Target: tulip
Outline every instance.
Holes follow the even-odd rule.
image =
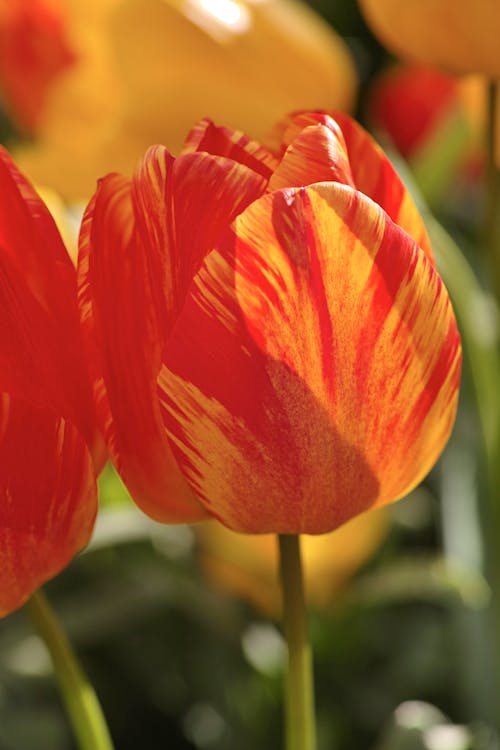
[[[498,42],[498,30],[500,26],[500,4],[495,0],[462,0],[458,3],[454,0],[407,0],[403,3],[398,0],[359,0],[361,8],[369,25],[380,40],[390,51],[410,61],[439,67],[452,73],[483,73],[496,79],[500,74],[500,54]]]
[[[163,522],[192,521],[214,516],[233,530],[252,533],[325,533],[364,511],[396,500],[414,488],[435,463],[451,431],[456,409],[461,359],[460,341],[448,296],[436,271],[423,222],[391,164],[367,134],[344,114],[297,113],[275,130],[271,149],[239,133],[204,120],[194,127],[179,158],[160,145],[149,149],[131,179],[113,173],[102,180],[83,220],[79,255],[79,298],[98,415],[112,460],[139,506],[151,516]]]
[[[217,588],[246,600],[265,613],[274,616],[279,615],[280,591],[276,577],[278,552],[275,537],[271,535],[244,535],[235,533],[215,521],[201,524],[197,527],[197,532],[202,570]],[[381,509],[360,515],[330,534],[319,536],[304,536],[302,548],[304,564],[305,587],[309,602],[317,609],[328,607],[337,596],[348,584],[349,580],[356,570],[372,556],[386,536],[389,528],[389,516],[385,507]]]
[[[485,170],[486,157],[483,133],[486,120],[487,100],[487,89],[483,75],[456,77],[426,66],[397,64],[391,66],[375,78],[367,99],[367,116],[372,126],[381,137],[389,140],[407,160],[427,200],[431,203],[444,199],[449,200],[450,188],[456,190],[457,184],[469,188],[479,183]],[[500,125],[497,129],[496,161],[499,161]]]
[[[427,150],[431,142],[437,138],[454,137],[456,149],[461,148],[462,161],[469,158],[479,159],[487,108],[487,87],[483,76],[477,75],[458,77],[443,73],[436,69],[418,65],[398,65],[391,66],[376,77],[369,91],[367,106],[368,118],[376,130],[388,135],[401,154],[410,161],[419,159],[419,155]],[[457,130],[461,136],[457,139]]]
[[[368,103],[369,118],[377,129],[389,134],[394,144],[405,158],[411,158],[425,145],[442,123],[457,116],[464,115],[460,100],[460,80],[435,69],[417,65],[400,65],[389,68],[376,78],[371,88]]]
[[[68,38],[65,15],[60,0],[0,0],[0,96],[6,109],[14,122],[23,131],[32,134],[38,130],[51,90],[60,76],[74,61],[75,57]]]
[[[180,3],[170,0],[67,0],[69,29],[78,61],[58,82],[51,95],[36,142],[15,151],[17,161],[34,182],[56,190],[65,200],[89,199],[94,190],[96,177],[110,171],[129,173],[149,145],[160,141],[177,153],[191,124],[209,112],[221,121],[227,121],[259,138],[265,134],[278,116],[290,109],[312,107],[352,108],[357,86],[354,62],[343,40],[307,6],[294,0],[190,0]]]
[[[95,422],[90,384],[85,363],[76,297],[76,272],[49,212],[32,187],[20,173],[5,150],[0,149],[0,301],[2,325],[0,331],[0,497],[2,521],[0,525],[0,616],[4,616],[21,606],[40,585],[57,574],[89,540],[96,511],[96,469],[102,462],[102,452]]]

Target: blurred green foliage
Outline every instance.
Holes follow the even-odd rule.
[[[92,546],[46,588],[101,698],[118,750],[167,746],[173,750],[195,748],[248,750],[281,746],[281,684],[283,665],[283,644],[279,628],[249,607],[212,589],[198,569],[194,534],[188,527],[163,527],[148,520],[132,505],[113,471],[108,467],[102,480],[103,508]],[[482,578],[459,566],[446,565],[440,554],[437,499],[433,488],[440,482],[437,471],[426,486],[395,507],[394,527],[386,544],[329,611],[312,612],[311,625],[315,664],[320,749],[373,748],[377,750],[457,750],[495,748],[484,725],[477,727],[477,706],[470,705],[467,650],[488,603],[488,590]],[[0,750],[69,750],[74,746],[51,674],[48,657],[21,611],[3,621],[0,627]],[[468,745],[428,744],[415,730],[398,727],[394,712],[402,703],[417,700],[432,703],[458,723],[470,724]]]

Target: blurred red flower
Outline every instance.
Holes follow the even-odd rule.
[[[435,69],[416,65],[399,65],[386,71],[378,77],[371,90],[368,102],[369,115],[371,120],[377,128],[387,132],[402,155],[408,158],[420,148],[451,112],[460,108],[459,95],[460,80]]]
[[[50,88],[57,78],[75,59],[67,37],[65,19],[61,2],[57,0],[0,0],[0,99],[15,123],[24,131],[31,134],[36,132],[40,123]]]

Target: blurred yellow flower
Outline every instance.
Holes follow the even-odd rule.
[[[500,47],[499,40],[500,18],[500,1],[494,0],[408,0],[359,0],[360,5],[371,28],[385,46],[396,54],[411,61],[436,66],[455,73],[484,73],[491,77],[500,77]]]
[[[199,544],[201,566],[208,578],[219,588],[248,601],[268,615],[278,616],[281,606],[281,595],[278,583],[278,564],[277,543],[275,535],[251,535],[235,533],[217,522],[207,522],[195,527]],[[306,593],[310,603],[317,608],[327,607],[353,574],[378,548],[388,533],[390,521],[390,514],[385,507],[358,516],[334,532],[318,536],[302,535],[302,546]]]
[[[94,190],[96,178],[109,171],[131,172],[139,156],[152,143],[163,143],[173,152],[178,151],[191,124],[209,113],[215,121],[228,122],[260,139],[277,119],[292,109],[330,108],[351,109],[356,93],[356,75],[350,53],[340,38],[308,8],[296,0],[98,0],[67,0],[71,39],[80,61],[56,85],[45,113],[38,142],[18,150],[15,157],[22,169],[36,182],[50,186],[67,199],[85,198]]]

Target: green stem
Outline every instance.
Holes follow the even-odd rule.
[[[493,289],[498,302],[500,299],[500,172],[496,163],[497,116],[498,106],[498,86],[496,82],[491,81],[488,88],[488,110],[486,134],[486,149],[487,157],[486,190],[484,226],[484,242],[488,258],[490,271],[492,275]]]
[[[113,744],[98,700],[93,688],[78,662],[67,637],[43,592],[39,590],[28,601],[25,608],[34,626],[50,652],[55,673],[77,742],[80,750],[113,750]]]
[[[311,650],[308,640],[305,602],[300,550],[300,537],[296,535],[279,535],[280,570],[283,594],[284,620],[285,632],[288,648],[288,667],[285,710],[286,750],[315,750],[316,742],[312,664]]]
[[[494,675],[496,683],[495,689],[489,691],[494,695],[491,715],[487,718],[499,731],[500,725],[500,715],[498,703],[498,684],[500,677],[500,650],[497,646],[500,632],[500,550],[498,544],[498,535],[500,531],[500,435],[498,429],[500,415],[498,405],[493,415],[496,420],[497,427],[487,453],[487,490],[489,502],[483,509],[483,518],[485,545],[486,576],[491,588],[490,620]],[[498,83],[490,80],[488,92],[488,111],[486,136],[487,164],[486,206],[484,228],[484,243],[487,251],[494,292],[497,302],[500,303],[500,171],[497,164],[497,132],[499,128],[498,115],[499,103]]]

